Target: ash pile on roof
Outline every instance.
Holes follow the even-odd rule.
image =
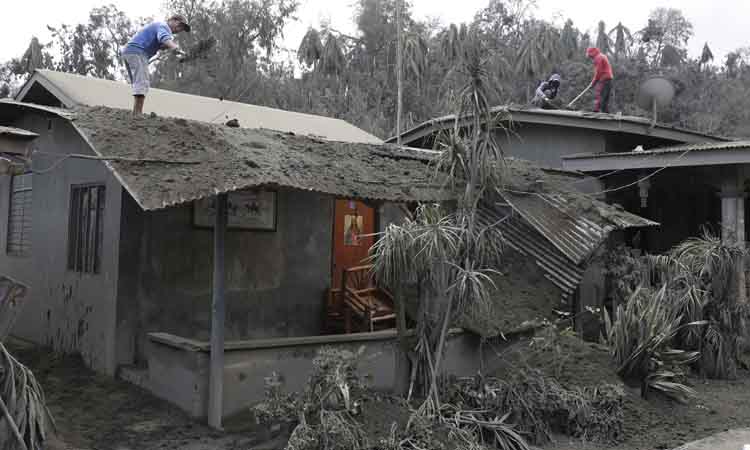
[[[235,128],[193,121],[144,115],[134,118],[129,111],[97,107],[77,109],[73,121],[100,155],[114,158],[110,164],[122,179],[130,192],[144,209],[156,209],[228,191],[259,186],[277,186],[316,191],[345,197],[394,201],[435,201],[445,197],[428,166],[428,159],[414,151],[408,151],[389,146],[336,142],[268,130]]]

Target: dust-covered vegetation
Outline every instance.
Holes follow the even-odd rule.
[[[402,20],[404,68],[403,123],[406,127],[452,112],[461,87],[460,45],[474,33],[482,41],[491,91],[488,98],[491,104],[528,103],[537,83],[555,71],[563,76],[561,96],[569,101],[589,83],[592,71],[584,49],[595,44],[609,55],[615,69],[615,89],[610,110],[627,114],[646,114],[634,106],[639,84],[651,75],[665,75],[676,84],[678,94],[672,105],[660,114],[660,121],[706,132],[735,136],[749,136],[750,97],[747,93],[750,61],[748,48],[740,48],[727,55],[714,55],[707,42],[701,55],[687,55],[687,45],[693,34],[692,25],[678,9],[656,8],[636,23],[601,23],[549,22],[533,0],[489,0],[468,24],[451,24],[415,18],[408,2],[403,2]],[[281,40],[286,25],[292,21],[299,3],[289,0],[168,0],[164,9],[184,14],[193,24],[194,33],[180,35],[177,40],[187,49],[208,36],[216,38],[215,50],[191,64],[181,64],[171,57],[154,64],[154,85],[190,93],[343,118],[383,138],[395,135],[397,102],[395,57],[397,44],[396,0],[359,0],[355,2],[355,32],[346,34],[325,23],[309,29],[302,41],[286,49]],[[93,8],[87,21],[77,24],[52,24],[50,41],[32,40],[26,52],[0,66],[0,95],[9,95],[34,68],[46,68],[111,79],[125,79],[119,56],[119,50],[148,18],[129,17],[113,5]]]
[[[620,376],[629,381],[636,380],[641,383],[642,395],[646,395],[649,389],[655,389],[682,401],[694,396],[694,391],[682,383],[690,366],[705,376],[715,378],[735,378],[742,360],[741,355],[746,335],[747,305],[740,301],[737,272],[737,260],[746,256],[746,249],[705,232],[702,237],[689,239],[678,245],[665,255],[619,258],[620,265],[625,264],[630,268],[630,276],[616,284],[613,298],[625,300],[615,305],[613,322],[605,311],[606,340],[611,347]]]
[[[4,345],[0,342],[0,449],[17,449],[40,450],[44,448],[44,444],[49,432],[54,427],[54,423],[45,403],[44,391],[30,370],[10,354]]]
[[[368,388],[365,378],[356,369],[361,353],[323,347],[313,361],[313,367],[304,391],[297,393],[283,393],[283,381],[275,374],[266,380],[266,400],[253,408],[257,420],[264,425],[289,424],[291,429],[286,450],[377,450],[468,449],[483,450],[480,432],[466,427],[458,417],[453,417],[456,423],[442,423],[429,420],[420,415],[413,415],[408,403],[399,398],[384,395]],[[507,434],[500,436],[494,441],[502,444],[499,448],[523,450],[528,449],[521,437],[513,432],[510,426],[488,421],[484,429]],[[504,447],[507,436],[511,445]]]

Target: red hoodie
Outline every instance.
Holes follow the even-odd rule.
[[[613,79],[613,71],[606,55],[602,54],[598,48],[587,48],[587,56],[593,59],[595,71],[594,77],[592,83],[599,81],[604,81]]]

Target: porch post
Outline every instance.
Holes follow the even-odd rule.
[[[223,395],[225,320],[225,239],[227,223],[227,194],[218,194],[216,200],[216,218],[214,232],[213,290],[211,324],[210,353],[209,391],[208,408],[208,424],[213,428],[222,429]]]
[[[727,176],[722,182],[721,198],[722,230],[722,241],[725,243],[735,243],[743,249],[745,246],[745,197],[743,180],[739,173],[732,173],[731,176]],[[736,262],[736,283],[738,302],[744,304],[747,300],[745,266],[743,257],[739,257]]]

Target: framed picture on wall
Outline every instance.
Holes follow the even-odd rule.
[[[271,231],[276,231],[277,209],[277,192],[264,190],[242,190],[228,193],[228,229]],[[194,201],[193,210],[193,220],[194,226],[204,228],[214,228],[216,212],[216,196]]]

